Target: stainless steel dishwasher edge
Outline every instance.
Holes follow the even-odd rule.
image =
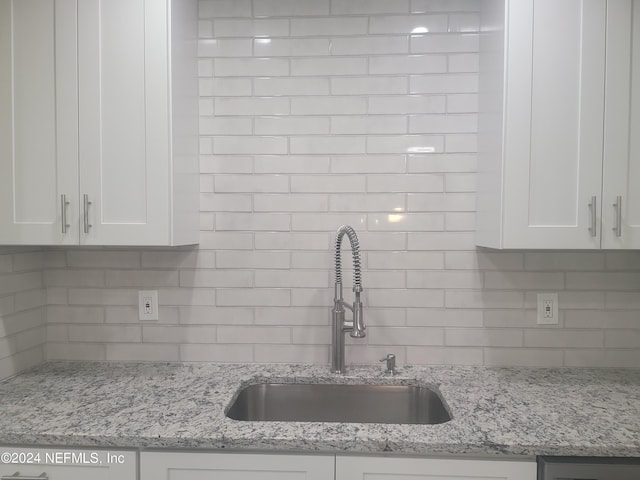
[[[538,458],[538,480],[640,480],[640,458],[578,457],[564,457],[542,456]]]

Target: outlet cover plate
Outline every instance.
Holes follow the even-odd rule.
[[[559,323],[558,314],[558,293],[537,293],[537,323],[541,325],[554,325]]]
[[[156,321],[159,319],[158,312],[158,293],[157,289],[152,291],[138,291],[139,307],[139,319],[143,321]]]

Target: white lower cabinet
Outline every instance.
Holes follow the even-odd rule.
[[[215,453],[190,453],[141,452],[140,480],[260,480],[436,480],[536,480],[536,464],[534,460],[510,461],[389,457],[275,454]]]
[[[334,473],[335,457],[331,455],[256,454],[234,453],[225,454],[213,453],[184,453],[142,452],[140,458],[141,465],[140,472],[140,480],[298,480],[334,480]]]
[[[32,479],[38,477],[48,480],[137,480],[137,453],[132,451],[101,450],[95,449],[53,449],[31,448],[0,447],[0,478],[20,480],[24,478]]]
[[[535,460],[521,461],[506,461],[484,460],[411,458],[336,456],[336,480],[465,480],[535,480],[537,474]]]

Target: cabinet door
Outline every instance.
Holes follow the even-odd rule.
[[[137,463],[136,452],[75,449],[46,449],[2,447],[3,460],[0,464],[0,477],[9,478],[17,473],[21,477],[37,478],[43,473],[47,475],[48,480],[137,480]],[[10,454],[11,462],[6,462],[4,456]]]
[[[602,227],[603,237],[603,249],[640,249],[640,166],[640,0],[617,0],[608,3],[607,28],[606,100],[603,199]]]
[[[336,480],[472,480],[536,480],[537,468],[535,461],[504,461],[453,459],[392,458],[362,457],[346,457],[337,456],[336,461]]]
[[[293,455],[271,454],[250,454],[240,453],[230,454],[208,453],[194,453],[142,452],[140,458],[140,480],[208,480],[212,479],[225,480],[334,480],[334,455]]]
[[[82,211],[80,243],[106,245],[149,245],[169,243],[170,198],[169,181],[169,146],[168,33],[168,9],[166,0],[82,0],[78,5],[79,131],[80,196],[84,207],[86,194],[88,212]]]
[[[506,123],[503,220],[504,224],[504,245],[508,248],[600,248],[600,227],[602,168],[606,2],[602,0],[515,0],[509,2],[505,119]]]
[[[77,215],[78,210],[77,161],[77,86],[76,63],[76,0],[0,0],[0,226],[0,244],[73,244],[78,242]],[[63,229],[63,195],[70,204],[64,206],[68,227]]]

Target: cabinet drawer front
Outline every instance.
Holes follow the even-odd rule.
[[[0,465],[0,476],[10,476],[15,474],[27,476],[38,476],[45,472],[49,480],[85,480],[89,478],[99,480],[137,480],[137,456],[135,452],[110,450],[66,449],[49,449],[0,447],[0,454],[2,459]]]
[[[221,480],[334,480],[334,457],[329,455],[294,455],[272,454],[252,454],[236,453],[230,454],[208,453],[187,453],[141,452],[141,480],[208,480],[212,479]]]
[[[536,480],[537,470],[535,461],[503,461],[456,459],[395,458],[361,457],[345,457],[337,456],[336,461],[336,480],[472,480]]]

